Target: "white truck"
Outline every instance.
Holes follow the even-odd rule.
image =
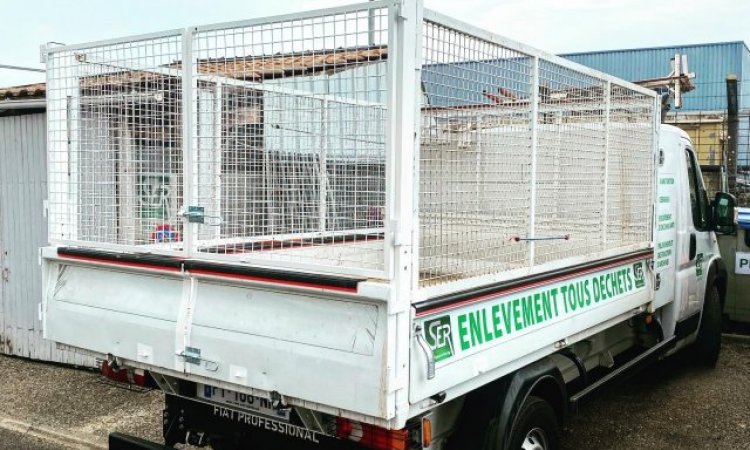
[[[42,313],[46,339],[102,358],[104,372],[125,379],[153,382],[165,392],[164,445],[183,443],[216,448],[351,449],[558,449],[559,428],[579,402],[608,381],[644,363],[692,344],[695,360],[714,365],[719,354],[721,310],[727,279],[714,234],[733,229],[734,199],[722,192],[709,204],[689,137],[677,128],[660,125],[659,101],[653,92],[425,9],[417,0],[381,0],[356,5],[47,49],[49,218],[50,245],[40,250],[45,283]],[[110,448],[163,448],[131,437],[112,434]]]

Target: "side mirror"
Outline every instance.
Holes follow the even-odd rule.
[[[713,203],[712,222],[714,231],[721,234],[732,234],[736,231],[735,216],[735,211],[736,201],[733,195],[723,192],[717,192]]]

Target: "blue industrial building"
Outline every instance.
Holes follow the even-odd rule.
[[[630,81],[656,78],[668,75],[670,68],[669,61],[677,53],[688,55],[688,70],[695,73],[696,77],[693,81],[697,89],[684,95],[682,112],[715,111],[722,111],[726,109],[726,77],[730,74],[736,75],[740,81],[740,109],[750,109],[750,50],[743,41],[634,49],[600,51],[565,54],[561,56],[578,63]]]

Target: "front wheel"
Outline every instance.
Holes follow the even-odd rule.
[[[519,412],[510,436],[511,450],[557,450],[559,446],[559,430],[556,415],[550,404],[541,398],[534,396],[529,396],[524,402]]]
[[[720,351],[721,344],[722,316],[721,302],[718,290],[716,286],[710,286],[706,292],[698,335],[694,347],[694,352],[695,360],[701,365],[709,367],[715,367],[717,363]]]

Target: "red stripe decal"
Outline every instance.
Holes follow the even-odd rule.
[[[542,286],[577,277],[605,269],[622,265],[631,262],[641,260],[653,255],[653,251],[648,251],[643,253],[609,263],[558,276],[543,280],[514,287],[505,289],[471,298],[454,303],[418,312],[414,317],[420,317],[466,306],[491,298],[498,297],[537,287]]]
[[[154,264],[113,260],[102,258],[88,257],[76,255],[59,254],[64,260],[72,260],[83,261],[116,266],[122,266],[155,270],[173,272],[181,272],[181,267],[172,267]]]

